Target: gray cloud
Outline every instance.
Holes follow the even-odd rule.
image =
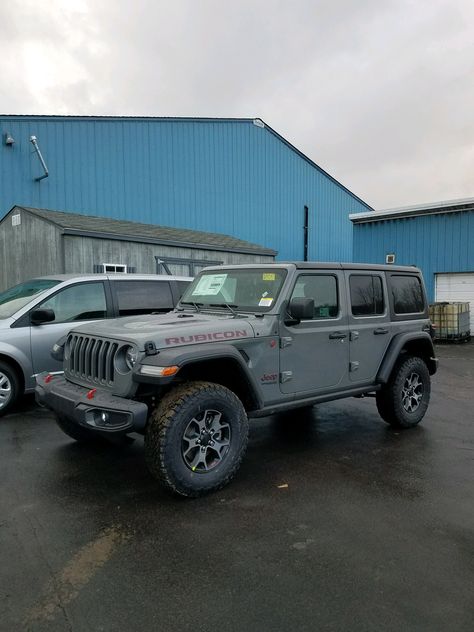
[[[377,208],[474,195],[474,5],[471,0],[432,0],[428,2],[404,0],[262,1],[184,0],[165,1],[83,0],[52,0],[45,6],[29,0],[16,0],[0,7],[1,111],[13,113],[96,114],[171,116],[259,116],[369,203]]]

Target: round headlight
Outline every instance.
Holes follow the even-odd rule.
[[[127,367],[131,370],[132,370],[137,362],[138,358],[138,352],[136,348],[130,346],[126,349],[125,356],[125,360]]]

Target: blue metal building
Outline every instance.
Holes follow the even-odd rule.
[[[205,119],[32,116],[0,116],[1,145],[0,150],[0,219],[15,205],[52,209],[167,226],[228,234],[279,251],[279,259],[304,259],[306,232],[308,260],[352,260],[352,227],[347,218],[350,213],[368,211],[372,209],[259,119]],[[45,160],[42,165],[37,148]]]
[[[416,265],[422,269],[430,301],[471,301],[471,316],[474,332],[474,198],[387,210],[355,214],[350,216],[354,226],[354,260],[362,262],[391,262],[403,265]]]

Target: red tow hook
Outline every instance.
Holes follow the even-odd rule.
[[[51,382],[53,378],[53,376],[49,373],[45,376],[44,381],[47,384]]]
[[[89,390],[86,396],[89,400],[93,399],[96,393],[97,388],[92,388],[94,389]]]

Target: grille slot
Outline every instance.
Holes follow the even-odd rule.
[[[69,334],[66,344],[65,371],[68,375],[96,384],[111,385],[114,383],[114,365],[115,357],[119,348],[119,344],[113,341],[77,334]]]

